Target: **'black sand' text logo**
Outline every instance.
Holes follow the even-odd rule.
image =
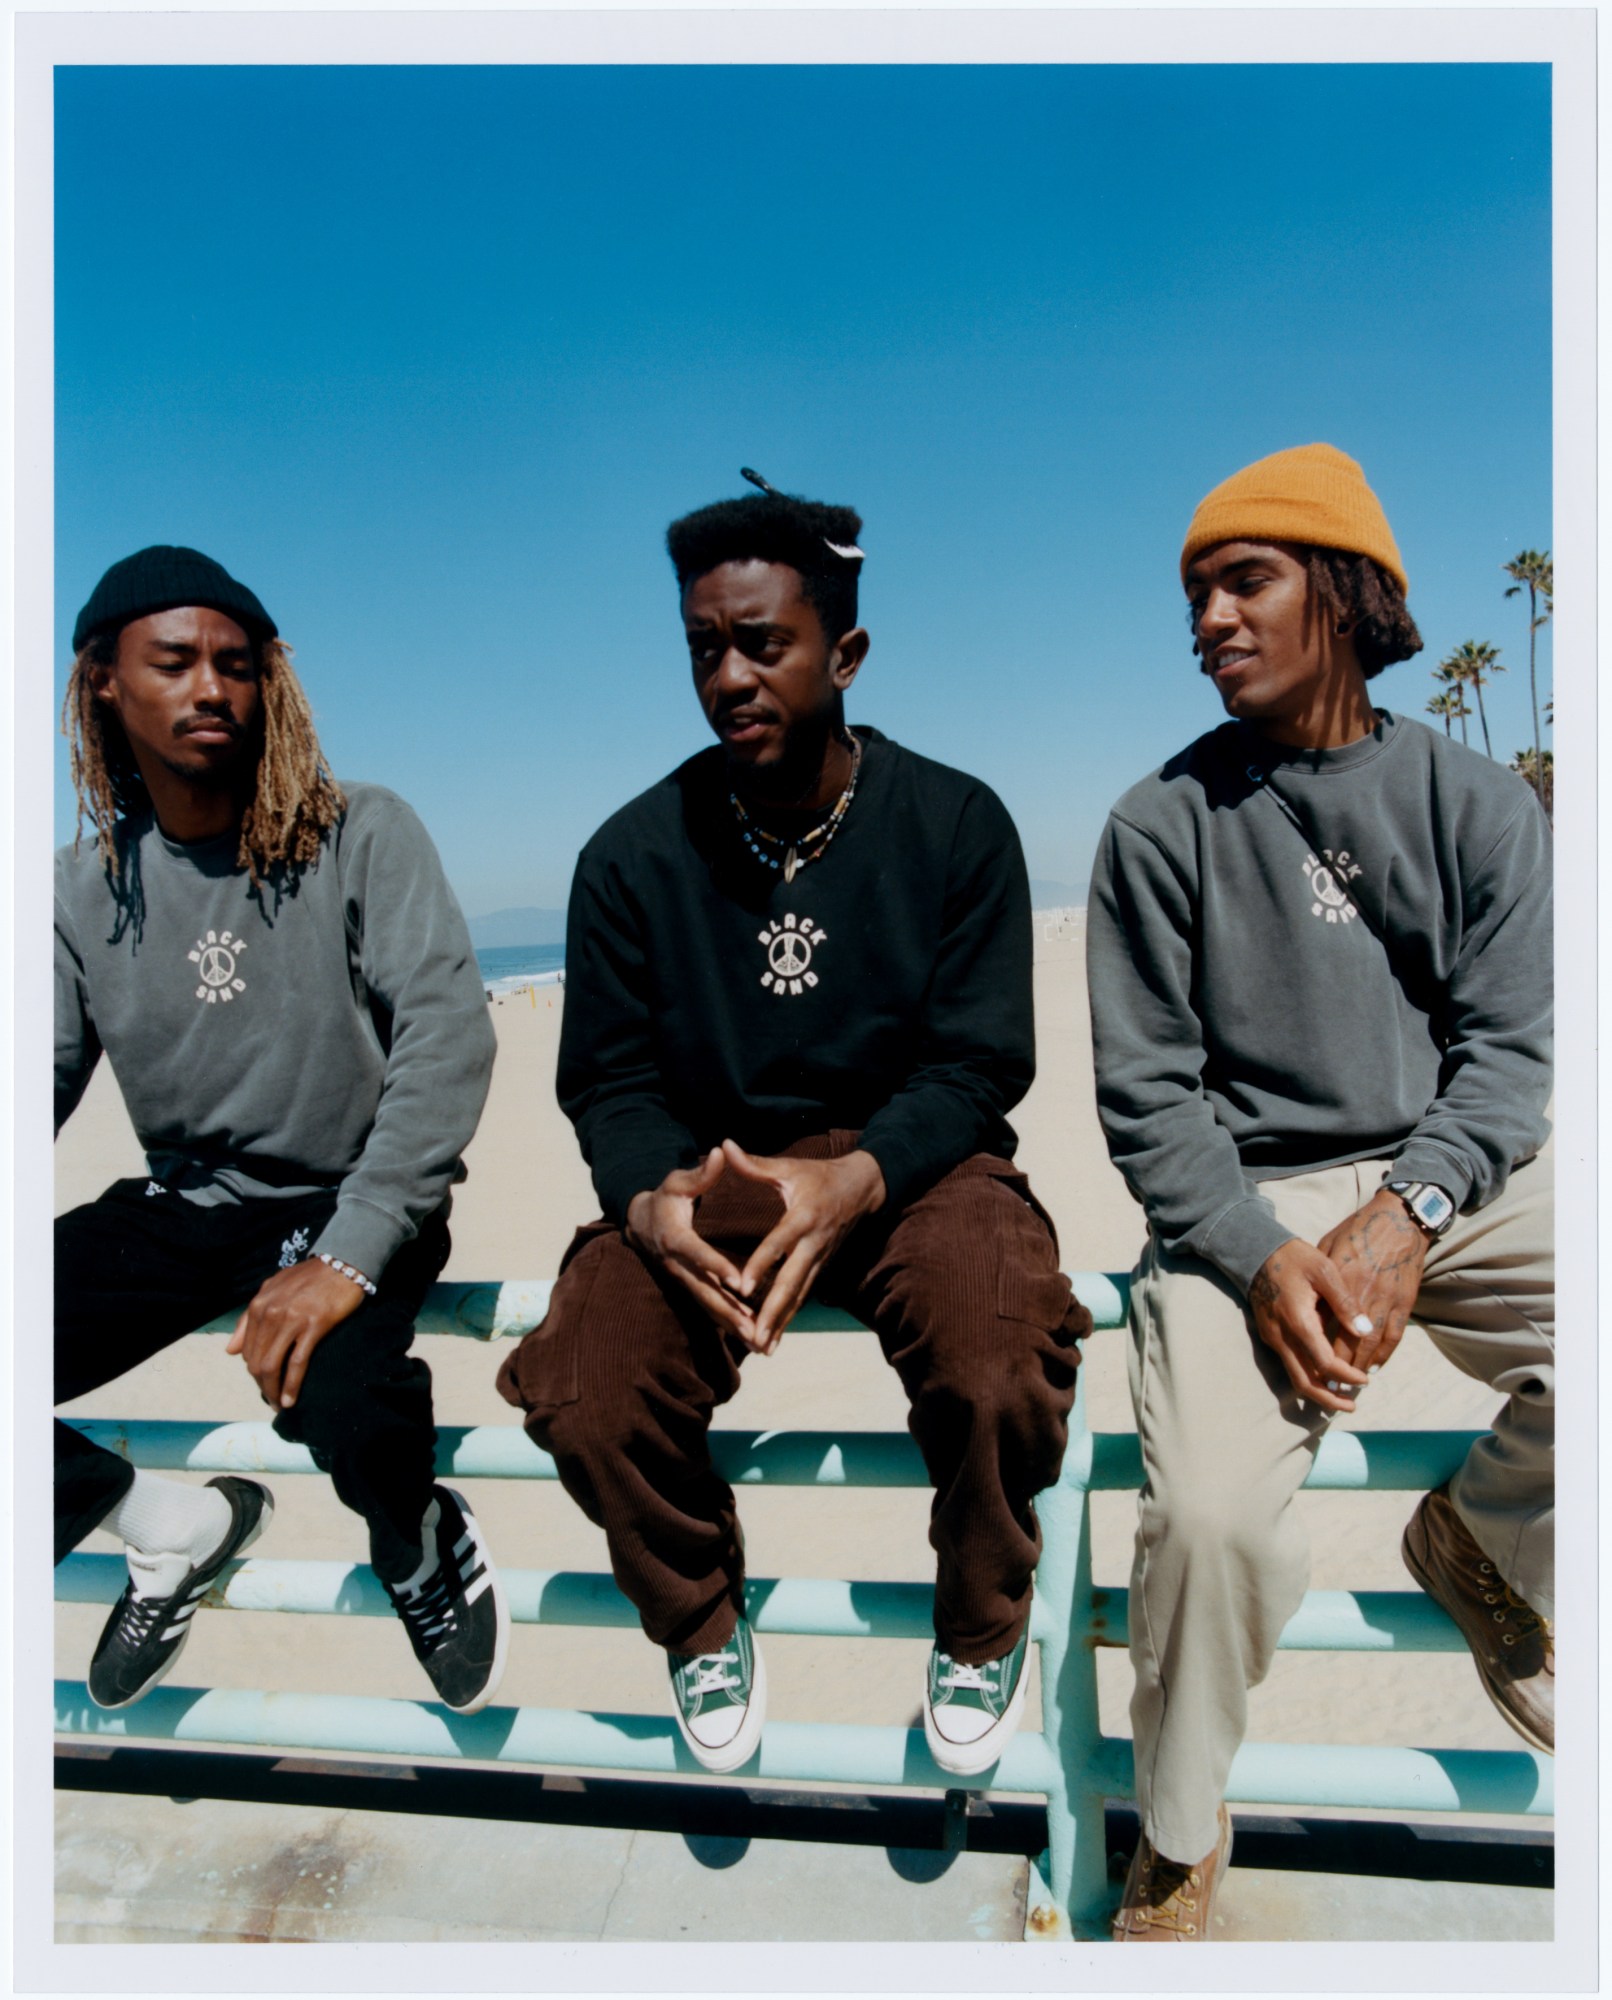
[[[188,955],[190,962],[197,966],[201,983],[195,988],[195,998],[210,1004],[232,1001],[236,994],[244,991],[245,983],[237,974],[238,961],[247,948],[245,941],[235,938],[229,930],[219,933],[209,929]]]
[[[1363,871],[1346,849],[1335,854],[1331,850],[1323,849],[1321,858],[1307,853],[1303,866],[1314,900],[1311,905],[1311,915],[1324,918],[1328,924],[1347,923],[1357,918],[1358,912],[1340,885],[1358,877]]]
[[[812,920],[789,914],[781,922],[774,920],[757,937],[767,952],[768,968],[761,976],[761,985],[780,996],[785,994],[800,995],[806,988],[818,986],[818,975],[810,969],[816,948],[825,941],[826,932],[814,926]]]

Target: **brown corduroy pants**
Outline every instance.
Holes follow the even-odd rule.
[[[903,1209],[871,1216],[853,1230],[826,1268],[814,1297],[852,1313],[875,1331],[910,1400],[910,1426],[934,1488],[929,1539],[938,1556],[934,1623],[939,1643],[964,1664],[999,1658],[1015,1644],[1027,1618],[1040,1538],[1031,1500],[1059,1476],[1082,1339],[1092,1323],[1059,1270],[1054,1229],[1012,1162],[976,1154]],[[579,1229],[566,1255],[546,1318],[502,1365],[500,1394],[527,1413],[527,1432],[554,1456],[564,1487],[607,1535],[614,1575],[653,1641],[685,1654],[717,1650],[727,1641],[743,1603],[744,1574],[733,1491],[711,1465],[707,1437],[713,1411],[736,1392],[745,1345],[718,1330],[677,1282],[651,1269],[616,1226],[602,1220]],[[698,1231],[740,1264],[783,1211],[774,1191],[728,1173],[699,1203]],[[793,1157],[834,1158],[852,1149],[856,1133],[836,1130],[787,1148]]]

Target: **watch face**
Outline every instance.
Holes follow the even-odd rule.
[[[1455,1211],[1453,1201],[1443,1190],[1431,1185],[1424,1184],[1407,1197],[1411,1211],[1423,1225],[1434,1233],[1446,1227],[1453,1218]]]

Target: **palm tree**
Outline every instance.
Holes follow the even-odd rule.
[[[1543,769],[1541,748],[1535,663],[1537,631],[1550,619],[1553,608],[1553,562],[1549,551],[1524,550],[1512,561],[1501,567],[1514,581],[1504,594],[1509,598],[1526,588],[1529,596],[1530,692],[1534,725],[1534,756],[1532,769],[1536,775]],[[1543,614],[1538,609],[1540,598],[1545,602]],[[1530,779],[1539,791],[1537,776]]]
[[[1451,735],[1451,718],[1459,717],[1463,723],[1463,739],[1465,735],[1465,718],[1469,712],[1466,708],[1462,689],[1453,683],[1435,696],[1427,703],[1427,711],[1443,719],[1447,738]]]
[[[1482,692],[1485,681],[1506,670],[1499,658],[1499,648],[1487,642],[1469,640],[1460,644],[1443,663],[1441,670],[1450,669],[1450,677],[1472,688],[1477,697],[1478,712],[1483,731],[1486,754],[1493,756]]]
[[[1434,700],[1449,702],[1448,710],[1435,708],[1436,713],[1452,715],[1461,722],[1463,746],[1468,742],[1467,721],[1471,713],[1465,698],[1465,676],[1450,660],[1434,670],[1434,677],[1445,684],[1443,693]],[[1448,720],[1445,731],[1449,734]]]
[[[1509,767],[1521,775],[1535,789],[1548,816],[1553,816],[1553,753],[1547,749],[1542,754],[1542,764],[1536,761],[1536,752],[1526,749],[1517,751]],[[1542,785],[1539,775],[1542,769],[1543,775]]]

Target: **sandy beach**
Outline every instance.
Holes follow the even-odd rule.
[[[494,1002],[499,1051],[491,1098],[456,1198],[450,1278],[551,1277],[575,1224],[597,1212],[587,1174],[551,1089],[564,989],[550,983]],[[1143,1237],[1140,1213],[1108,1161],[1094,1111],[1081,912],[1037,917],[1038,1080],[1015,1116],[1022,1162],[1057,1225],[1066,1269],[1128,1269]],[[1485,1699],[1466,1656],[1285,1655],[1252,1699],[1251,1735],[1271,1739],[1509,1748],[1515,1740]],[[747,1492],[742,1506],[754,1573],[926,1579],[932,1574],[924,1494],[780,1490]],[[371,1621],[304,1617],[265,1673],[265,1619],[204,1614],[177,1677],[192,1683],[419,1695],[421,1681],[399,1630]],[[740,1394],[718,1420],[744,1427],[844,1425],[880,1429],[905,1421],[900,1388],[866,1335],[799,1335],[747,1366]],[[767,1639],[772,1714],[800,1720],[914,1721],[924,1655],[921,1642]],[[501,1701],[661,1712],[662,1676],[656,1653],[634,1633],[516,1627]],[[195,1336],[76,1406],[82,1413],[253,1420],[264,1414],[244,1370],[219,1340]],[[1411,1495],[1300,1496],[1315,1547],[1314,1587],[1408,1588],[1397,1548]],[[553,1483],[484,1483],[471,1489],[498,1556],[510,1566],[606,1568],[603,1539]],[[1456,1373],[1414,1329],[1353,1422],[1388,1427],[1477,1427],[1492,1413],[1493,1394]],[[144,1165],[105,1063],[56,1148],[57,1207],[64,1210]],[[278,1480],[276,1517],[258,1553],[365,1559],[364,1531],[320,1479]],[[436,1379],[439,1421],[493,1424],[515,1420],[491,1386],[502,1350],[462,1340],[422,1339]],[[1122,1333],[1095,1334],[1085,1359],[1089,1418],[1094,1430],[1131,1429]],[[1117,1493],[1094,1499],[1096,1581],[1125,1582],[1135,1498]],[[95,1606],[57,1608],[57,1673],[80,1678],[104,1612]],[[1105,1730],[1128,1734],[1129,1663],[1118,1651],[1101,1658]]]
[[[62,1941],[302,1938],[335,1942],[879,1939],[964,1940],[1021,1935],[1025,1862],[971,1851],[937,1876],[933,1856],[788,1840],[701,1843],[688,1836],[402,1816],[348,1800],[335,1809],[66,1793],[57,1796],[56,1935]],[[494,1000],[498,1056],[491,1097],[456,1200],[449,1277],[476,1280],[553,1276],[574,1225],[597,1213],[587,1172],[551,1091],[564,991],[554,983]],[[1023,1163],[1057,1226],[1065,1269],[1126,1270],[1143,1240],[1140,1212],[1108,1162],[1094,1111],[1081,912],[1038,917],[1035,978],[1040,1074],[1014,1119]],[[1467,1655],[1283,1654],[1249,1702],[1252,1739],[1508,1749],[1517,1741],[1486,1700]],[[1217,1936],[1233,1939],[1547,1939],[1555,1900],[1542,1889],[1308,1875],[1234,1865],[1215,1918]],[[205,1613],[198,1617],[176,1684],[426,1697],[428,1687],[391,1620]],[[924,1492],[757,1488],[742,1494],[752,1574],[931,1580]],[[740,1428],[901,1427],[905,1402],[871,1335],[798,1333],[746,1367],[741,1390],[717,1421]],[[826,1640],[769,1634],[765,1641],[771,1718],[917,1725],[927,1646],[920,1640]],[[662,1657],[634,1630],[515,1626],[500,1704],[666,1714]],[[266,1414],[244,1369],[217,1337],[193,1336],[74,1407],[84,1414],[258,1421]],[[509,1568],[607,1570],[605,1541],[554,1482],[464,1481],[499,1560]],[[1407,1589],[1398,1543],[1413,1495],[1301,1495],[1318,1588]],[[1414,1328],[1352,1422],[1383,1427],[1475,1427],[1488,1421],[1495,1398],[1453,1370]],[[56,1147],[59,1209],[145,1167],[105,1064]],[[276,1515],[254,1554],[366,1561],[367,1535],[320,1477],[275,1479]],[[504,1346],[424,1336],[441,1423],[513,1424],[492,1383]],[[1121,1331],[1095,1333],[1084,1360],[1089,1422],[1098,1432],[1132,1429]],[[1093,1496],[1094,1580],[1122,1586],[1128,1577],[1136,1498],[1118,1492]],[[81,1680],[105,1610],[64,1604],[55,1610],[56,1674]],[[1128,1736],[1129,1657],[1107,1649],[1098,1656],[1103,1731]],[[1306,1818],[1393,1819],[1392,1814],[1306,1808]],[[576,1789],[582,1781],[561,1772],[543,1783]],[[1548,1822],[1510,1821],[1532,1839]],[[1040,1721],[1035,1681],[1025,1726]]]

